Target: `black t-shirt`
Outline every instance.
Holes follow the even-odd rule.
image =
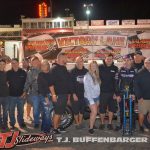
[[[9,96],[9,91],[7,83],[7,77],[5,72],[4,71],[0,71],[0,97],[5,97]]]
[[[20,69],[17,70],[19,71],[9,70],[7,73],[7,79],[9,86],[9,95],[11,96],[18,97],[22,95],[23,93],[24,86],[26,79],[27,74],[26,73],[24,70]]]
[[[74,93],[79,97],[77,98],[82,98],[80,99],[84,98],[84,86],[83,81],[84,75],[89,71],[85,68],[81,69],[79,69],[76,67],[70,71],[71,75],[72,82],[73,84],[72,83],[73,87],[73,93]]]
[[[38,88],[39,94],[40,94],[45,97],[46,95],[50,93],[49,87],[50,85],[51,80],[50,73],[51,72],[46,73],[42,72],[40,72],[38,76],[37,83],[38,81]]]
[[[52,86],[53,84],[56,94],[60,95],[63,94],[67,94],[71,93],[72,89],[71,81],[71,77],[66,67],[58,64],[57,64],[53,65],[53,66],[50,72],[51,76],[51,80],[50,85]]]
[[[101,92],[107,93],[112,92],[112,93],[115,92],[115,76],[118,71],[118,69],[113,63],[111,66],[107,66],[104,61],[104,64],[103,64],[99,66],[99,70],[101,82]]]

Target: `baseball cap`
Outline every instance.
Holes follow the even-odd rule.
[[[144,62],[146,62],[150,63],[150,57],[146,58]]]
[[[132,60],[132,58],[130,54],[126,54],[128,55],[125,55],[121,58],[125,59],[129,59]]]
[[[140,51],[135,51],[134,55],[142,55],[142,52]]]

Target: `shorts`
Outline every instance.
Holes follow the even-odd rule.
[[[83,99],[78,99],[78,101],[74,101],[72,97],[71,99],[71,104],[74,114],[77,115],[80,113],[81,114],[83,114],[85,110],[86,104],[84,97]]]
[[[54,110],[56,115],[63,115],[65,111],[67,105],[68,95],[58,95],[57,100],[57,102],[53,102]]]
[[[86,97],[85,100],[86,104],[89,105],[98,104],[99,102],[99,97],[95,98],[91,99],[93,100],[88,100]]]
[[[139,103],[138,104],[139,113],[144,114],[144,115],[148,113],[149,111],[150,113],[150,100],[145,100],[144,99],[143,104]]]
[[[114,99],[113,98],[114,93],[101,93],[100,96],[100,113],[102,114],[106,113],[107,108],[109,112],[116,112],[116,103]]]

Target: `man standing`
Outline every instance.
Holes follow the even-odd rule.
[[[22,128],[26,127],[23,117],[24,113],[24,99],[20,96],[23,94],[23,90],[26,79],[26,72],[20,68],[19,69],[19,64],[18,59],[15,58],[11,60],[12,69],[7,72],[7,78],[9,86],[10,105],[9,113],[10,119],[10,124],[12,128],[12,130],[14,130],[16,121],[15,118],[15,108],[17,105],[18,115],[17,115],[19,126]]]
[[[76,60],[76,64],[75,68],[72,69],[70,73],[71,73],[72,80],[73,84],[73,93],[71,101],[72,103],[72,107],[74,112],[74,116],[76,125],[76,129],[82,129],[83,127],[82,123],[84,110],[86,105],[85,103],[84,96],[84,88],[83,81],[84,75],[89,71],[85,68],[84,67],[84,61],[82,57],[77,57]]]
[[[39,123],[40,107],[40,100],[38,92],[38,84],[37,82],[38,76],[41,71],[40,72],[41,63],[39,59],[37,58],[39,57],[33,57],[31,60],[31,68],[28,72],[27,75],[27,79],[25,83],[24,90],[24,92],[22,96],[24,97],[27,93],[29,93],[29,97],[31,100],[33,106],[33,110],[34,124],[34,128],[39,128]]]
[[[26,107],[27,119],[27,120],[32,121],[32,119],[30,115],[32,106],[31,103],[32,105],[30,98],[29,93],[27,93],[26,98],[27,103]],[[30,69],[29,59],[25,58],[25,60],[24,58],[22,64],[22,68],[27,74]]]
[[[61,117],[65,111],[66,105],[67,105],[68,95],[70,92],[71,82],[71,78],[69,73],[65,65],[66,65],[67,59],[65,53],[59,53],[57,57],[57,63],[53,65],[50,74],[51,72],[51,78],[50,89],[55,112],[53,120],[54,130],[53,129],[54,134],[58,135],[62,133],[58,130],[60,123]]]
[[[132,100],[135,100],[134,85],[134,81],[136,72],[135,71],[133,67],[132,66],[133,61],[131,56],[130,55],[127,55],[123,56],[123,65],[120,69],[117,75],[116,76],[116,90],[117,100],[119,104],[120,110],[120,124],[118,127],[117,125],[115,130],[117,131],[121,129],[122,129],[123,123],[123,118],[124,110],[123,108],[125,107],[123,101],[123,95],[127,93],[124,92],[128,92],[128,95],[132,97]],[[133,129],[135,129],[135,118],[134,107],[134,103],[132,106],[133,113],[132,111],[133,115],[132,113],[133,119],[132,119],[133,121]],[[128,102],[127,105],[129,106]]]
[[[150,57],[148,58],[146,58],[144,62],[144,68],[141,70],[140,71],[137,75],[135,79],[135,93],[138,99],[139,116],[139,120],[140,130],[142,133],[144,130],[143,122],[144,120],[144,115],[145,115],[149,112],[150,114]]]
[[[107,128],[110,130],[114,129],[113,128],[112,123],[113,115],[116,110],[115,102],[114,98],[115,94],[115,76],[118,71],[118,68],[114,65],[113,60],[113,56],[112,54],[108,54],[105,59],[103,64],[99,66],[99,70],[101,82],[101,87],[100,104],[100,115],[101,123],[100,128],[102,131],[105,127],[104,120],[105,114],[108,107],[109,124],[108,122]]]
[[[9,101],[8,102],[9,91],[7,83],[7,77],[5,71],[4,71],[6,64],[5,60],[1,59],[0,58],[0,128],[2,128],[2,130],[6,131],[8,128],[8,123],[7,125],[8,117]],[[1,113],[2,113],[1,111],[1,107],[3,111],[3,116]]]

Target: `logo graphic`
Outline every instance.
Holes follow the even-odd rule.
[[[18,131],[16,131],[14,132],[1,133],[0,136],[0,149],[5,149],[3,148],[7,149],[12,148],[16,146],[21,146],[33,144],[41,142],[46,142],[44,143],[52,142],[53,140],[53,136],[51,135],[44,134],[40,133],[38,134],[39,133],[32,134],[28,134],[20,135],[20,132]]]

